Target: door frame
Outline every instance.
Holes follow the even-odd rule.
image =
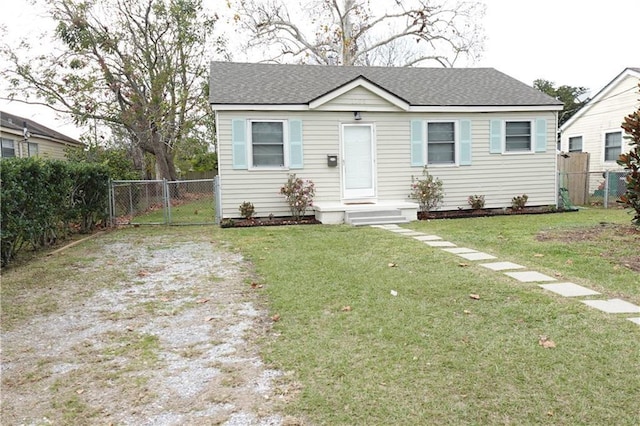
[[[343,201],[374,201],[377,197],[377,164],[376,157],[377,153],[376,146],[376,139],[375,124],[371,122],[359,123],[347,122],[349,123],[341,123],[340,127],[340,131],[341,167],[341,192]],[[350,127],[368,127],[370,131],[371,172],[371,188],[360,190],[348,190],[346,187],[346,165],[348,160],[345,151],[345,129]]]

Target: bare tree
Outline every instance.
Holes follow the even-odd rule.
[[[174,148],[200,128],[214,128],[209,122],[214,120],[208,109],[208,42],[217,17],[208,15],[200,0],[46,0],[50,15],[57,23],[55,35],[62,48],[34,58],[25,57],[29,45],[2,48],[0,52],[12,66],[0,72],[11,85],[9,98],[26,102],[43,104],[57,111],[71,115],[78,124],[94,120],[125,129],[136,148],[154,155],[158,177],[175,180],[177,176],[174,161]]]
[[[431,64],[443,66],[452,66],[462,57],[474,61],[483,50],[484,32],[480,22],[485,12],[484,4],[474,2],[461,2],[451,3],[446,0],[376,0],[374,9],[369,0],[310,0],[306,3],[279,0],[236,0],[234,20],[242,28],[250,33],[248,48],[259,47],[261,52],[268,52],[265,61],[277,61],[340,65],[388,65],[405,66]]]

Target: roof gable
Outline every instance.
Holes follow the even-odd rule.
[[[325,94],[320,96],[309,102],[309,109],[317,109],[343,95],[358,88],[361,88],[383,99],[392,105],[405,111],[409,109],[410,104],[405,100],[372,82],[363,76],[360,76],[355,79]]]
[[[561,132],[569,127],[589,110],[609,95],[612,91],[616,89],[621,82],[630,76],[635,77],[640,81],[640,68],[628,67],[620,73],[595,95],[585,105],[560,127]]]
[[[210,102],[218,110],[236,106],[305,106],[316,105],[338,95],[351,85],[360,85],[398,105],[407,105],[413,107],[503,107],[507,106],[528,107],[547,107],[554,110],[560,109],[562,104],[555,99],[527,85],[492,68],[416,68],[267,64],[211,62]]]

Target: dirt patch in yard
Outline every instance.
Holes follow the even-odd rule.
[[[593,226],[570,229],[541,231],[535,238],[539,241],[549,241],[553,240],[567,243],[595,241],[604,239],[611,242],[609,251],[600,253],[600,256],[604,257],[624,267],[640,273],[640,254],[637,253],[629,256],[618,253],[625,245],[637,245],[640,240],[640,229],[632,225],[624,225],[612,223],[602,222],[597,225]]]
[[[302,424],[298,420],[280,415],[278,408],[297,393],[288,373],[269,368],[259,356],[259,343],[269,344],[272,323],[264,306],[261,286],[251,286],[251,272],[240,255],[208,241],[166,241],[161,237],[134,238],[126,242],[108,236],[93,243],[97,249],[85,254],[92,260],[73,263],[78,272],[53,288],[44,283],[38,291],[55,302],[53,312],[35,315],[7,330],[3,320],[2,343],[2,425],[78,424],[167,425],[203,424],[256,425]],[[14,295],[15,303],[34,303],[33,288],[25,288],[23,295]],[[91,277],[115,277],[108,285],[91,283]],[[11,274],[3,284],[10,285]]]

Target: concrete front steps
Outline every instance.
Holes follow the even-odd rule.
[[[418,204],[404,201],[376,201],[374,202],[351,203],[335,202],[318,202],[314,203],[315,218],[324,224],[340,224],[344,223],[356,226],[393,224],[406,223],[417,219]]]
[[[345,223],[356,226],[362,226],[379,225],[392,224],[407,223],[410,221],[405,217],[404,217],[399,209],[395,209],[391,210],[360,211],[345,211]]]

